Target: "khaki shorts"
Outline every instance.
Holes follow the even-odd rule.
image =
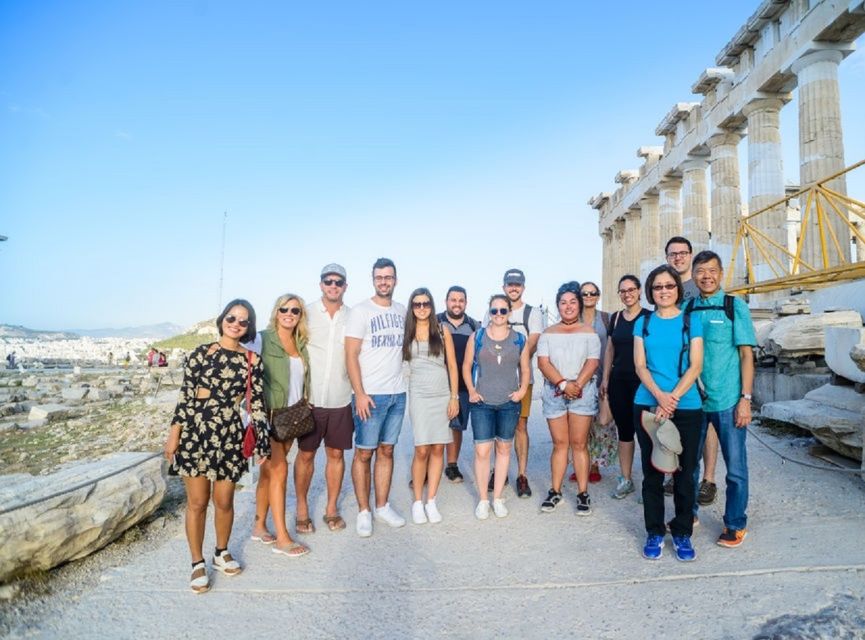
[[[528,418],[530,414],[532,399],[533,384],[529,384],[528,389],[525,395],[522,399],[521,404],[520,414],[520,418]]]

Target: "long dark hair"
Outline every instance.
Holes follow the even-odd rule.
[[[416,338],[416,321],[413,309],[414,298],[424,295],[428,297],[430,304],[429,331],[429,352],[431,356],[438,357],[444,350],[440,326],[436,314],[433,296],[427,288],[421,286],[410,294],[405,323],[405,330],[403,344],[403,357],[404,361],[410,361],[412,356],[411,347]]]
[[[235,306],[241,306],[247,310],[249,323],[246,329],[246,333],[240,338],[239,342],[244,344],[254,341],[256,334],[256,315],[253,307],[246,299],[234,299],[227,304],[216,320],[217,329],[220,336],[224,335],[222,325],[224,320],[231,308]]]

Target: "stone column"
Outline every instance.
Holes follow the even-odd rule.
[[[665,261],[663,254],[663,243],[667,240],[661,241],[661,234],[658,202],[659,198],[655,196],[646,196],[640,200],[641,212],[641,237],[639,251],[641,260],[638,275],[643,282],[650,271]]]
[[[659,202],[660,238],[658,249],[659,253],[663,253],[664,246],[671,237],[682,234],[682,210],[680,201],[682,182],[676,178],[663,178],[659,184]]]
[[[604,293],[609,289],[612,278],[611,260],[612,258],[611,244],[612,240],[612,232],[611,228],[607,228],[601,233],[602,239],[602,281],[601,286],[605,289]],[[610,311],[612,307],[610,301],[603,297],[604,304],[602,305],[604,310]]]
[[[625,256],[623,272],[618,276],[620,277],[626,273],[633,274],[637,274],[640,266],[640,247],[642,243],[641,218],[641,213],[639,209],[630,209],[625,214],[625,236],[626,240],[625,245]]]
[[[621,218],[616,220],[613,224],[612,257],[613,268],[611,272],[610,283],[617,281],[624,274],[625,264],[625,248],[624,244],[625,226],[625,221]]]
[[[779,126],[781,109],[784,103],[781,98],[760,98],[749,102],[742,111],[747,119],[748,133],[748,159],[749,215],[755,213],[785,196],[781,141]],[[781,246],[786,246],[786,218],[783,204],[775,210],[763,213],[751,221],[752,225]],[[756,281],[770,280],[777,277],[752,242],[750,246]],[[752,297],[752,302],[758,306],[767,304],[770,300],[784,296],[783,291],[775,294],[763,294]],[[778,255],[777,251],[763,242],[763,246],[770,255]]]
[[[704,158],[691,158],[680,165],[683,173],[682,188],[682,203],[683,235],[691,241],[695,253],[708,248],[710,241],[710,215],[709,200],[706,181],[706,170],[708,163]]]
[[[712,232],[710,246],[721,258],[725,271],[729,269],[739,223],[742,216],[742,199],[740,187],[738,148],[742,135],[734,132],[723,132],[712,136],[707,140],[710,151],[711,196],[710,207]],[[732,279],[734,285],[744,283],[744,256],[741,247],[736,256],[735,272]]]
[[[802,56],[791,66],[798,79],[799,119],[800,181],[803,188],[845,168],[838,76],[838,66],[843,57],[841,51],[831,49],[815,51]],[[826,236],[827,255],[824,263],[816,217],[816,209],[812,203],[807,227],[803,248],[803,260],[818,269],[827,266],[836,266],[842,262],[828,232]],[[825,202],[823,208],[843,252],[844,261],[850,259],[850,231],[831,206]],[[846,178],[840,177],[824,185],[846,195]],[[802,212],[804,217],[807,195],[802,197]],[[849,217],[846,208],[840,203],[836,203],[844,214]]]

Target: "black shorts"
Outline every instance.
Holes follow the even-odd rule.
[[[353,446],[354,421],[352,416],[351,405],[339,408],[327,408],[313,407],[312,412],[315,428],[308,434],[298,439],[298,446],[301,451],[310,452],[315,452],[323,440],[326,447],[342,450],[350,450]]]

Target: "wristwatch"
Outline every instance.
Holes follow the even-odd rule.
[[[561,380],[558,385],[558,389],[563,392],[566,389],[567,385],[567,380]]]
[[[740,397],[749,401],[749,402],[752,401],[752,394],[748,393],[744,393],[740,395]]]

